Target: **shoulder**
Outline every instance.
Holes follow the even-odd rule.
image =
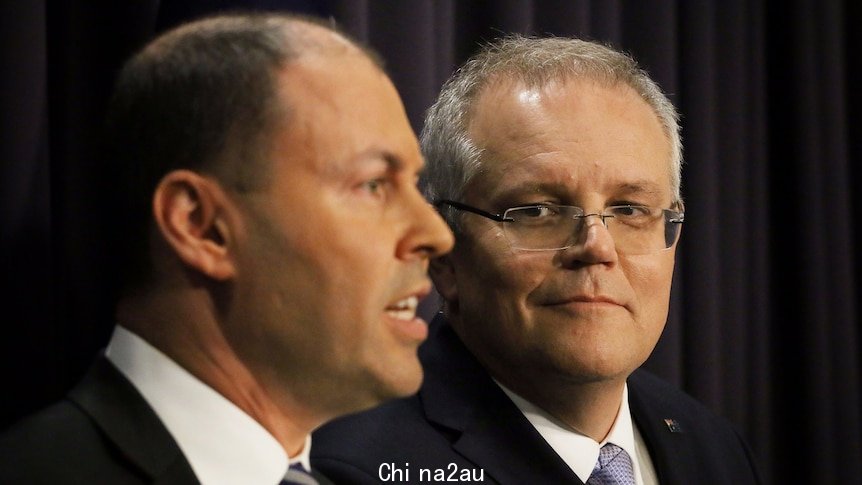
[[[397,441],[405,434],[412,434],[414,430],[424,426],[421,410],[416,402],[416,396],[410,398],[393,400],[373,409],[333,420],[314,432],[313,439],[312,454],[316,457],[320,457],[325,453],[331,456],[343,454],[349,451],[353,454],[361,454],[369,448],[389,448],[397,445]],[[358,448],[355,443],[364,443]]]
[[[646,371],[638,370],[628,379],[629,401],[632,417],[646,442],[652,458],[658,468],[685,481],[692,483],[760,483],[753,455],[746,441],[732,423],[678,388]]]
[[[105,359],[100,357],[65,399],[21,421],[0,436],[0,483],[107,483],[118,484],[149,483],[156,479],[174,483],[197,483],[194,473],[170,434],[152,409],[129,381]]]
[[[683,421],[696,423],[700,426],[708,426],[714,429],[722,429],[728,432],[734,432],[733,425],[726,419],[718,415],[693,397],[677,387],[647,371],[640,369],[632,374],[628,381],[630,403],[633,413],[646,411],[650,413],[660,413],[670,420],[666,425],[672,425],[675,420],[680,427]]]
[[[107,480],[117,483],[137,483],[142,481],[105,438],[86,414],[75,404],[68,400],[63,400],[17,423],[0,436],[0,482],[5,484],[30,483],[99,483]]]
[[[323,426],[314,433],[311,454],[313,467],[319,470],[335,483],[362,484],[377,484],[394,470],[409,468],[411,463],[428,465],[429,457],[447,457],[452,453],[450,441],[425,419],[419,396],[394,400],[371,410],[337,419]]]

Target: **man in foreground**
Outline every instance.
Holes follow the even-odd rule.
[[[432,261],[431,276],[446,305],[432,324],[432,335],[419,352],[427,375],[418,395],[328,425],[315,434],[314,463],[340,483],[471,481],[511,484],[609,483],[632,484],[746,484],[759,482],[747,447],[732,427],[689,397],[639,368],[651,353],[666,323],[676,247],[684,217],[680,188],[681,148],[676,111],[655,83],[628,56],[598,44],[569,39],[535,39],[512,37],[493,43],[468,62],[448,82],[427,117],[421,140],[429,168],[423,182],[427,197],[440,209],[457,235],[454,252]]]
[[[397,92],[376,61],[344,36],[310,19],[276,15],[237,15],[210,18],[179,27],[150,43],[123,68],[108,115],[111,150],[105,167],[119,193],[116,205],[108,204],[122,247],[123,290],[117,306],[117,326],[105,353],[65,400],[11,428],[0,440],[0,483],[177,483],[232,484],[328,483],[321,475],[309,475],[310,432],[324,422],[418,390],[422,373],[415,351],[428,332],[425,323],[415,317],[416,303],[431,290],[426,271],[429,258],[447,252],[453,242],[449,230],[414,185],[423,161]]]

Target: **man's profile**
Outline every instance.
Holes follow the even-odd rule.
[[[116,314],[117,326],[106,352],[66,399],[13,427],[0,438],[0,480],[4,483],[299,483],[328,483],[322,475],[309,476],[310,431],[336,416],[369,408],[385,400],[415,392],[422,376],[415,350],[427,334],[426,324],[415,316],[417,302],[431,290],[426,273],[429,258],[446,252],[452,245],[451,233],[414,184],[424,162],[397,92],[373,56],[343,35],[311,19],[272,14],[238,14],[209,18],[178,27],[154,40],[126,64],[118,80],[109,111],[109,152],[104,167],[118,193],[107,209],[122,252],[117,265],[124,277]]]

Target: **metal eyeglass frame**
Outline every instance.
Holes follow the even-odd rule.
[[[519,206],[508,208],[501,214],[497,214],[490,212],[459,202],[446,199],[439,199],[432,204],[439,210],[441,206],[446,205],[456,209],[466,211],[499,222],[514,222],[513,218],[504,216],[509,210],[541,206],[541,204]],[[616,217],[612,214],[594,213],[585,214],[576,216],[581,219],[586,219],[587,217],[596,216],[601,219],[603,226],[607,227],[606,218]],[[675,224],[683,224],[685,213],[671,209],[660,209],[664,211],[670,211],[679,214],[679,217],[666,221]],[[566,247],[560,248],[532,249],[519,248],[523,250],[534,251],[555,250],[566,249]],[[677,232],[674,242],[659,251],[668,249],[672,247],[679,237],[679,233]],[[567,206],[571,208],[576,206]]]

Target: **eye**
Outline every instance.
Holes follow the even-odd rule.
[[[558,219],[561,213],[560,207],[552,205],[532,205],[513,208],[508,211],[508,216],[517,222],[530,224],[541,223],[547,223]]]
[[[641,228],[649,227],[658,220],[658,215],[661,214],[661,211],[649,207],[637,205],[622,205],[618,206],[607,207],[606,212],[614,217],[614,220],[621,222],[629,226]]]
[[[385,189],[389,182],[386,178],[380,177],[366,181],[361,184],[361,189],[369,193],[369,194],[377,196],[382,195]]]
[[[536,206],[520,208],[520,213],[523,217],[532,218],[539,218],[555,215],[559,212],[551,208],[553,207],[541,205]]]
[[[651,213],[651,209],[648,207],[636,205],[620,205],[616,206],[608,207],[608,211],[616,217],[634,217],[647,216]]]

